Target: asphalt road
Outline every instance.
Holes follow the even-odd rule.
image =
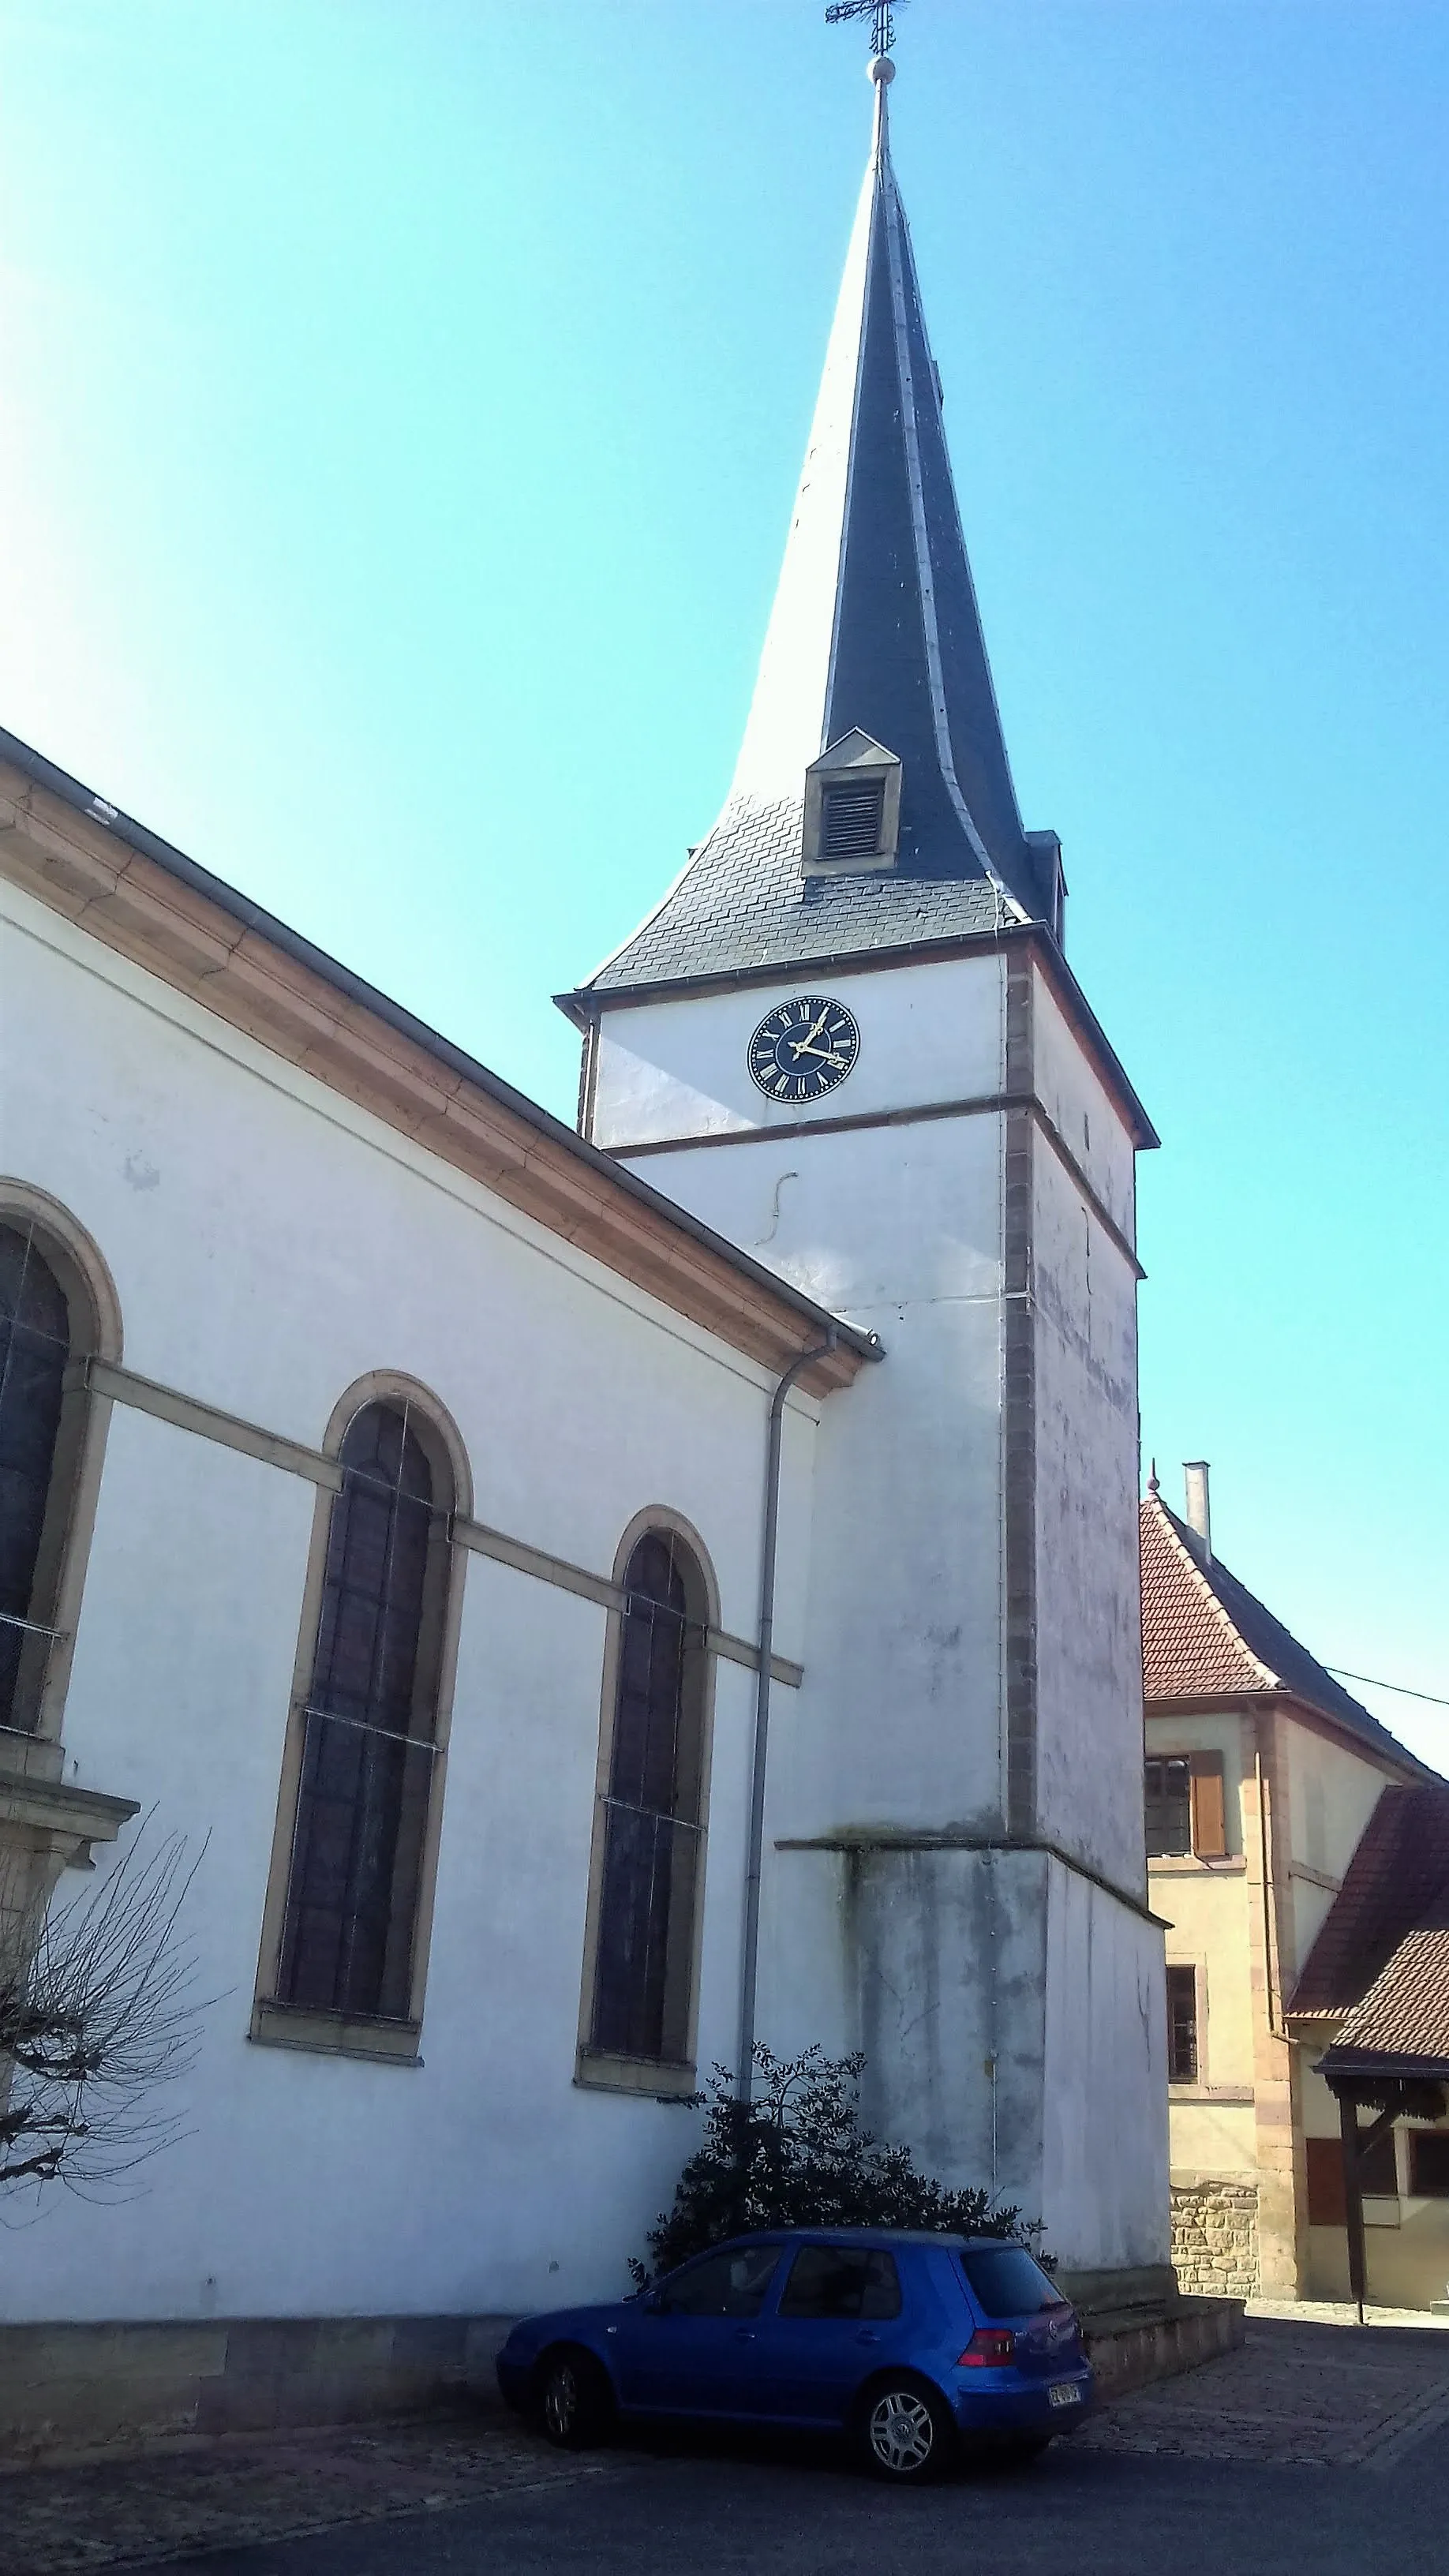
[[[1355,2576],[1380,2569],[1398,2576],[1444,2576],[1449,2525],[1449,2432],[1438,2428],[1380,2469],[1116,2455],[1063,2443],[1028,2470],[965,2472],[934,2488],[903,2493],[878,2487],[827,2456],[805,2459],[743,2443],[620,2449],[589,2460],[571,2481],[428,2514],[411,2514],[298,2539],[168,2562],[206,2576],[536,2576],[743,2576],[962,2576],[963,2569],[1100,2576],[1176,2576],[1189,2568],[1228,2567],[1238,2576]]]

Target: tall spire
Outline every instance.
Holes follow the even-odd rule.
[[[927,942],[1034,918],[1060,932],[1059,850],[1054,834],[1024,833],[1015,799],[945,442],[940,381],[926,334],[915,262],[890,152],[888,94],[896,66],[880,55],[869,65],[875,96],[871,146],[785,554],[733,783],[720,819],[656,912],[591,981],[609,988]],[[806,773],[824,751],[856,733],[900,763],[899,833],[889,858],[835,877],[802,863]]]

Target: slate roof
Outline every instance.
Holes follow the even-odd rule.
[[[1431,2061],[1449,2063],[1449,1782],[1428,1780],[1384,1789],[1349,1864],[1341,1889],[1320,1929],[1289,2003],[1292,2014],[1342,2019],[1330,2056],[1336,2061],[1387,2056],[1409,2062],[1403,2071],[1422,2071]]]
[[[735,780],[719,819],[654,913],[590,979],[578,998],[682,979],[938,941],[1032,919],[1058,928],[1056,836],[1024,833],[1013,788],[946,448],[938,375],[926,335],[915,264],[889,152],[882,84],[876,130],[772,618]],[[819,754],[857,725],[903,761],[900,849],[894,870],[806,881],[800,864],[804,771]]]
[[[1144,1690],[1147,1700],[1237,1698],[1253,1693],[1286,1692],[1416,1774],[1423,1771],[1416,1758],[1336,1680],[1216,1556],[1201,1564],[1192,1532],[1155,1493],[1140,1506]]]
[[[801,865],[802,797],[763,801],[745,795],[731,799],[708,838],[660,907],[590,981],[590,990],[605,991],[920,944],[998,929],[1013,918],[998,890],[982,873],[953,877],[855,875],[838,879],[804,878]]]

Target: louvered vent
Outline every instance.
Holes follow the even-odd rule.
[[[880,848],[885,788],[882,777],[827,782],[823,789],[819,852],[823,859],[874,855]]]

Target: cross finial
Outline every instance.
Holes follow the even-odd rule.
[[[872,52],[876,59],[882,60],[891,54],[895,40],[894,7],[907,5],[907,0],[829,0],[825,13],[826,23],[833,24],[852,22],[868,17],[872,20],[871,35]]]

